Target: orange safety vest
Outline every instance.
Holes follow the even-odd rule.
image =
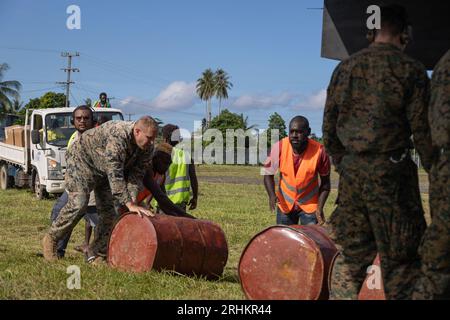
[[[281,211],[286,214],[290,213],[296,203],[305,213],[314,213],[318,208],[319,184],[317,170],[316,170],[322,144],[308,138],[308,145],[303,155],[303,158],[296,174],[294,170],[293,151],[291,144],[288,137],[281,140],[280,175],[279,187],[277,193],[278,201],[278,206]]]

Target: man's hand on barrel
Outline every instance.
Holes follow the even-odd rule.
[[[138,214],[142,219],[143,215],[148,216],[154,216],[155,214],[149,210],[136,204],[132,202],[128,202],[126,205],[130,212],[134,212]]]

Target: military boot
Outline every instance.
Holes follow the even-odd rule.
[[[57,253],[56,242],[54,238],[49,234],[47,233],[44,237],[42,241],[43,255],[45,260],[49,261],[53,261],[57,259]]]

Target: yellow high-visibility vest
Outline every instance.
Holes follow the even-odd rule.
[[[172,153],[172,163],[169,168],[166,174],[165,188],[168,197],[172,202],[176,204],[180,204],[184,202],[189,202],[191,195],[191,184],[189,174],[189,167],[190,163],[183,149],[173,148]]]

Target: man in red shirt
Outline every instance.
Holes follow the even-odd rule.
[[[269,197],[269,204],[271,211],[277,211],[277,224],[291,225],[299,223],[303,225],[324,223],[324,217],[323,208],[330,192],[330,161],[323,145],[307,137],[311,134],[308,120],[302,116],[296,116],[289,123],[289,136],[280,141],[272,147],[271,153],[264,166],[265,171],[264,184]],[[275,192],[275,182],[274,175],[279,169],[280,177],[278,192]],[[320,175],[320,184],[317,180]]]

